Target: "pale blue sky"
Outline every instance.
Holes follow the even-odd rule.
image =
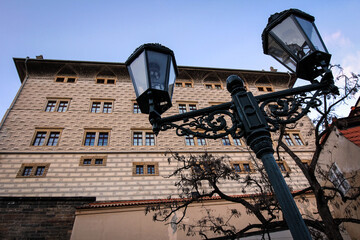
[[[32,58],[41,54],[47,59],[124,62],[134,49],[143,43],[152,42],[160,43],[174,50],[178,65],[258,70],[268,70],[272,66],[282,71],[287,71],[271,57],[262,54],[261,34],[271,14],[290,8],[297,8],[315,16],[317,26],[324,39],[329,51],[333,55],[332,63],[339,63],[348,70],[360,73],[360,43],[359,18],[360,0],[300,0],[296,1],[290,0],[279,1],[273,0],[221,0],[184,0],[180,1],[164,0],[143,1],[137,0],[126,1],[88,0],[0,0],[0,116],[2,117],[9,106],[20,86],[20,82],[12,58],[17,57],[24,58],[28,56]]]

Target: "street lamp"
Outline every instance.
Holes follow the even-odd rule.
[[[291,71],[297,74],[298,77],[311,81],[326,71],[326,69],[329,65],[331,56],[328,52],[324,43],[314,23],[314,17],[297,9],[290,9],[282,12],[271,15],[267,25],[262,34],[264,53],[272,56]]]
[[[274,152],[270,132],[278,130],[280,124],[294,123],[309,112],[310,107],[318,107],[321,102],[317,97],[330,92],[336,93],[337,89],[334,85],[331,72],[328,68],[330,57],[313,22],[313,17],[298,10],[290,9],[279,14],[275,14],[270,18],[270,22],[263,33],[264,47],[264,52],[273,56],[287,67],[312,83],[308,85],[276,92],[255,96],[244,88],[244,81],[239,77],[233,74],[227,78],[227,88],[231,95],[233,101],[169,117],[161,118],[161,114],[171,107],[172,88],[177,74],[177,69],[173,52],[169,49],[158,44],[146,44],[139,47],[129,58],[126,62],[135,90],[139,107],[143,113],[148,113],[155,134],[170,129],[175,129],[178,136],[192,135],[203,138],[218,139],[230,134],[234,137],[244,137],[247,144],[262,161],[283,212],[284,217],[294,239],[298,240],[311,239],[311,237],[273,155]],[[158,59],[156,68],[161,74],[153,74],[153,59]],[[149,57],[150,54],[163,54],[161,58]],[[323,75],[321,81],[314,81],[319,75]],[[303,93],[312,92],[312,96],[308,97]],[[285,39],[292,33],[291,38]],[[298,36],[302,41],[296,40]],[[299,46],[302,50],[297,49]]]
[[[171,100],[174,87],[175,80],[178,74],[177,67],[173,51],[166,47],[159,44],[144,44],[135,50],[133,54],[129,58],[126,63],[129,72],[131,77],[140,109],[142,113],[156,112],[160,115],[172,106]]]

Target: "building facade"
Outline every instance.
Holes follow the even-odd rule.
[[[319,158],[319,162],[317,166],[319,174],[327,171],[326,178],[319,176],[322,185],[329,187],[334,187],[339,190],[344,197],[348,197],[350,198],[357,195],[357,187],[360,181],[360,111],[360,97],[355,106],[352,107],[348,117],[337,119],[333,119],[331,130],[332,130],[324,139],[325,142],[324,147]],[[342,197],[338,193],[336,196],[330,203],[333,209],[333,216],[337,218],[347,218],[351,217],[355,219],[360,219],[360,201],[357,197],[349,201],[343,201]],[[345,223],[343,224],[352,239],[360,239],[360,230],[357,223]]]
[[[249,158],[249,150],[242,139],[235,139],[230,136],[216,140],[200,139],[192,137],[177,137],[174,130],[162,131],[157,137],[153,133],[146,114],[141,114],[136,102],[134,90],[125,65],[120,63],[15,58],[14,60],[22,85],[12,104],[1,122],[0,137],[0,197],[41,197],[45,198],[74,197],[95,197],[97,202],[126,201],[164,199],[177,193],[173,178],[165,178],[177,168],[176,163],[168,163],[165,153],[171,151],[183,154],[200,154],[206,151],[216,155],[228,155],[233,163],[234,169],[249,174],[256,174]],[[247,89],[255,95],[286,89],[294,85],[295,77],[287,73],[260,71],[190,67],[180,67],[172,101],[174,105],[163,116],[167,116],[230,101],[230,95],[226,89],[225,80],[230,74],[236,74],[244,79]],[[311,136],[313,125],[308,117],[303,117],[293,129],[284,135],[286,142],[305,162],[311,158],[314,144]],[[307,183],[300,170],[290,158],[285,155],[278,167],[288,176],[286,180],[293,190],[303,189]],[[238,182],[226,182],[221,186],[226,194],[239,195]],[[275,143],[278,136],[275,132],[273,139]]]

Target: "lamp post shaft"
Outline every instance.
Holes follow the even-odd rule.
[[[275,193],[277,199],[282,209],[283,214],[292,235],[295,240],[310,240],[312,239],[307,227],[298,209],[273,155],[274,151],[268,125],[262,112],[259,107],[256,99],[251,92],[246,92],[243,81],[237,75],[231,75],[227,80],[227,87],[232,96],[235,111],[241,128],[244,132],[244,137],[246,138],[247,144],[255,153],[258,158],[262,160],[263,164]]]
[[[261,159],[264,167],[267,173],[270,182],[275,192],[278,201],[282,209],[283,215],[292,235],[295,240],[310,240],[312,239],[307,227],[304,221],[285,181],[281,173],[272,153],[268,153],[263,155]]]

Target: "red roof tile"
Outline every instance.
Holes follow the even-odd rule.
[[[354,143],[355,144],[360,147],[360,126],[356,126],[358,127],[347,128],[349,129],[340,130],[340,131],[343,135],[345,137],[350,141]]]
[[[192,200],[190,198],[186,199],[175,198],[171,199],[161,199],[139,200],[118,201],[98,202],[90,203],[88,204],[77,208],[79,209],[100,208],[118,207],[133,206],[147,205],[154,204],[160,204],[176,202],[184,202]],[[243,194],[241,195],[233,195],[230,197],[237,198],[244,198],[255,197],[261,194]],[[213,196],[215,197],[204,197],[200,199],[202,200],[220,200],[222,199],[218,196]],[[295,193],[299,191],[297,191],[292,191],[292,193]]]

